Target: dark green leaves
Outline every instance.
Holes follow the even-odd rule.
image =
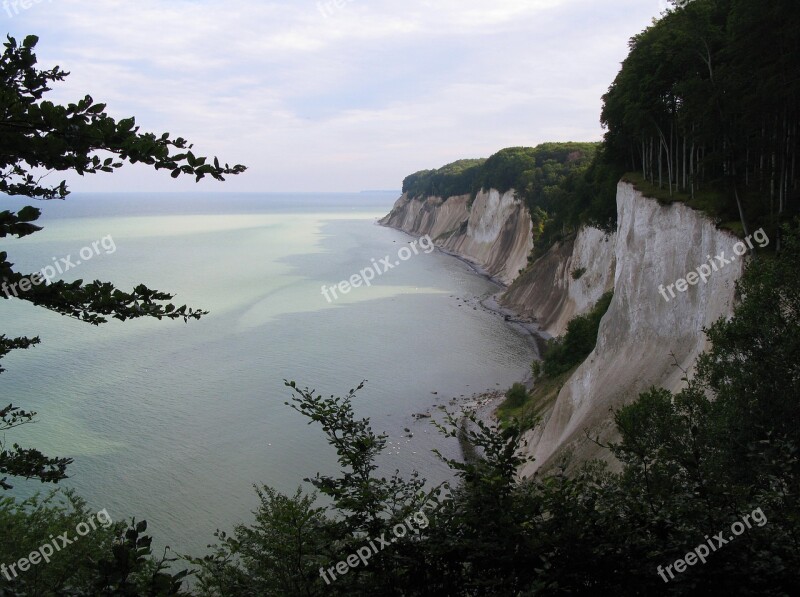
[[[42,212],[38,209],[29,206],[24,208],[15,214],[7,210],[0,212],[0,239],[9,236],[16,236],[20,238],[35,233],[43,228],[29,223],[37,220]]]

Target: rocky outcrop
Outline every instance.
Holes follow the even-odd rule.
[[[398,199],[389,215],[381,220],[381,224],[396,228],[416,236],[429,235],[441,249],[455,254],[471,262],[504,285],[510,284],[525,267],[533,245],[530,216],[523,202],[517,199],[513,190],[502,194],[494,189],[478,193],[472,203],[470,195],[448,197],[412,198],[405,194]]]
[[[702,214],[680,203],[665,206],[643,196],[629,183],[619,183],[617,196],[618,228],[614,241],[614,298],[600,325],[596,348],[563,386],[553,407],[545,416],[541,426],[528,436],[530,454],[536,459],[521,472],[524,476],[549,465],[564,448],[571,448],[579,460],[601,455],[600,449],[586,438],[586,429],[607,439],[612,433],[610,409],[621,406],[652,386],[678,391],[683,385],[684,371],[691,370],[696,358],[707,346],[703,329],[718,319],[732,315],[735,298],[735,283],[743,271],[742,258],[737,257],[714,272],[709,278],[666,300],[659,287],[670,285],[724,251],[726,260],[734,256],[733,247],[739,240],[731,234],[720,230]],[[570,286],[561,270],[573,267],[569,259],[579,262],[576,241],[572,257],[557,252],[541,266],[558,274],[553,283],[562,287],[561,297],[547,299],[556,306],[570,304]],[[599,281],[605,276],[606,264],[598,257],[595,275]],[[571,264],[560,268],[551,265],[559,260]],[[544,286],[544,272],[537,282]],[[536,294],[534,301],[545,304]]]

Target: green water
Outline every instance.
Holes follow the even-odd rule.
[[[388,255],[394,257],[411,239],[405,234],[376,225],[376,219],[388,212],[395,197],[387,194],[273,195],[75,195],[64,202],[43,203],[45,231],[21,240],[4,239],[0,246],[20,270],[35,271],[70,253],[74,262],[81,248],[110,235],[117,250],[99,253],[62,275],[66,279],[104,279],[128,289],[139,282],[178,294],[176,302],[209,310],[211,314],[194,322],[136,321],[94,327],[14,300],[3,302],[2,334],[40,336],[43,344],[31,350],[14,352],[2,362],[8,371],[0,377],[2,400],[39,412],[39,423],[8,432],[5,439],[36,446],[50,455],[74,457],[67,486],[74,487],[97,509],[106,508],[115,521],[134,516],[147,519],[156,541],[184,553],[202,554],[214,531],[248,519],[256,504],[252,483],[267,483],[288,492],[318,471],[332,471],[336,461],[319,430],[283,404],[290,397],[282,381],[289,378],[327,394],[342,394],[365,378],[368,382],[357,402],[357,411],[390,435],[391,448],[381,461],[387,470],[418,471],[435,482],[447,478],[449,473],[430,451],[437,446],[450,457],[459,454],[455,443],[440,438],[429,422],[411,417],[460,395],[511,384],[524,375],[534,355],[524,336],[497,316],[472,305],[498,289],[457,260],[437,252],[415,254],[372,282],[329,304],[321,293],[321,285],[333,286]],[[18,481],[13,492],[22,496],[46,486]],[[408,426],[415,436],[408,440],[402,430]],[[6,210],[22,203],[6,199]]]

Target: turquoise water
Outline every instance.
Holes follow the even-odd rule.
[[[458,445],[439,437],[429,422],[411,417],[453,397],[513,383],[525,374],[534,355],[525,337],[497,316],[455,300],[487,296],[498,289],[459,261],[439,252],[415,254],[372,282],[329,304],[321,293],[321,285],[333,286],[388,255],[395,258],[411,239],[403,233],[378,226],[375,221],[390,210],[394,194],[244,195],[165,194],[71,195],[66,202],[42,202],[44,231],[24,239],[0,242],[19,271],[36,271],[69,254],[76,263],[81,249],[110,236],[114,245],[106,239],[92,257],[64,273],[62,279],[109,280],[126,290],[138,283],[177,294],[176,302],[211,311],[203,320],[190,322],[148,321],[112,322],[98,328],[13,300],[2,302],[2,334],[40,336],[42,345],[6,356],[0,383],[3,401],[39,412],[39,423],[6,433],[6,441],[34,445],[48,454],[75,458],[66,486],[73,487],[97,509],[106,508],[113,519],[145,518],[156,541],[183,553],[202,554],[217,528],[228,530],[238,522],[249,520],[257,501],[251,485],[263,482],[289,493],[318,471],[333,472],[336,462],[320,431],[283,403],[289,398],[284,378],[329,394],[343,394],[363,380],[369,381],[356,402],[357,412],[389,435],[392,447],[381,462],[388,472],[418,470],[432,482],[448,478],[447,470],[430,451],[436,446],[449,456],[458,456]],[[48,487],[15,479],[14,493],[22,496]],[[5,199],[5,210],[26,203]],[[407,426],[415,435],[409,440],[403,432]]]

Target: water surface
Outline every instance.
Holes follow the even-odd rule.
[[[98,254],[62,275],[63,279],[108,280],[127,290],[140,283],[177,294],[176,302],[211,311],[204,319],[190,323],[140,320],[94,327],[15,300],[3,302],[2,334],[41,336],[41,346],[10,354],[2,363],[9,370],[0,377],[1,400],[39,412],[39,423],[6,433],[6,440],[37,446],[48,454],[75,458],[66,486],[74,487],[97,509],[106,508],[114,519],[145,518],[158,544],[169,544],[180,552],[202,554],[216,527],[229,530],[235,523],[250,519],[257,502],[251,484],[263,482],[289,493],[318,471],[333,472],[336,461],[320,430],[284,404],[289,397],[284,378],[329,394],[343,394],[363,380],[369,380],[356,402],[357,412],[388,433],[392,444],[382,463],[388,472],[418,470],[434,482],[448,478],[448,471],[429,450],[437,446],[450,457],[458,456],[458,445],[439,437],[429,422],[411,416],[464,394],[513,383],[524,375],[534,355],[527,339],[497,316],[457,300],[488,296],[498,289],[456,259],[438,252],[416,255],[364,286],[329,304],[321,293],[322,284],[334,285],[388,255],[393,259],[410,238],[403,233],[378,226],[375,220],[389,211],[395,196],[381,193],[311,195],[243,194],[238,195],[168,194],[71,195],[66,202],[42,202],[44,231],[24,239],[4,240],[0,246],[21,271],[36,271],[69,254],[77,262],[80,249],[110,235],[117,250]],[[30,482],[16,481],[17,496],[48,487]],[[3,210],[26,203],[7,199]]]

